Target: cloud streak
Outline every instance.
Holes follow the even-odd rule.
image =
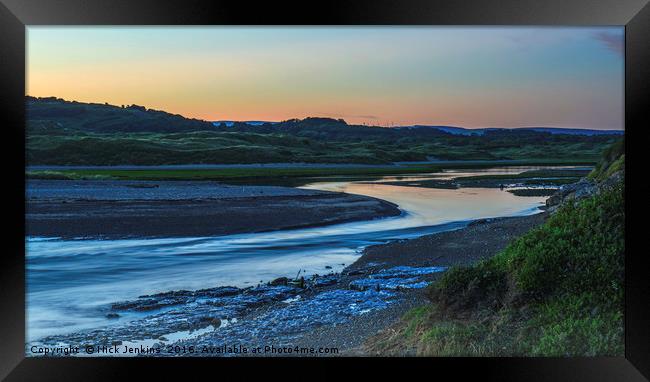
[[[622,35],[615,33],[607,32],[599,32],[595,33],[595,38],[602,43],[605,47],[614,52],[618,54],[622,57],[624,56],[624,39]]]

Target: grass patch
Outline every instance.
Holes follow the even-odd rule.
[[[226,181],[231,180],[246,181],[260,181],[260,179],[285,178],[304,178],[326,176],[384,176],[406,174],[419,174],[439,172],[443,169],[480,168],[502,165],[564,165],[568,162],[533,159],[526,161],[476,161],[457,163],[432,164],[392,165],[359,166],[321,167],[239,167],[235,166],[216,169],[116,169],[108,168],[86,169],[40,170],[33,170],[27,171],[28,178],[35,179],[108,179],[131,180],[209,180]]]
[[[591,179],[597,181],[601,181],[607,178],[612,174],[623,169],[625,165],[625,156],[624,152],[625,148],[625,144],[624,137],[603,151],[603,158],[588,176]]]
[[[52,180],[107,180],[116,179],[112,176],[107,174],[100,174],[94,173],[84,174],[72,171],[58,171],[44,170],[42,171],[27,171],[26,174],[27,178],[33,179]]]
[[[104,177],[108,179],[131,180],[218,180],[299,177],[373,175],[386,175],[403,174],[439,171],[439,167],[431,166],[416,166],[404,167],[389,166],[385,167],[344,167],[332,168],[322,167],[306,168],[296,167],[250,168],[238,167],[214,169],[154,169],[138,170],[100,169],[80,169],[51,171],[39,170],[27,172],[28,177],[35,179],[51,179],[55,177],[73,179],[86,179],[90,177]]]

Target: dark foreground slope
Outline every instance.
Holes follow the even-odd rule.
[[[615,162],[620,168],[598,184],[583,182],[579,188],[569,187],[562,200],[555,200],[558,206],[546,222],[513,242],[499,254],[470,266],[452,268],[427,290],[429,303],[408,312],[398,324],[367,341],[365,351],[372,354],[398,354],[411,353],[436,356],[572,356],[623,355],[623,330],[624,218],[624,186],[623,165],[616,158],[595,170],[595,178]]]

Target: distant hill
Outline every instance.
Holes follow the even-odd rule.
[[[604,132],[589,130],[546,128],[497,129],[491,128],[475,130],[446,126],[415,126],[390,128],[375,126],[351,125],[342,119],[320,118],[291,119],[279,122],[253,121],[222,121],[212,122],[189,118],[136,105],[117,106],[105,104],[68,101],[53,97],[45,98],[26,97],[27,133],[27,161],[32,165],[121,165],[271,163],[303,162],[308,163],[361,163],[374,164],[439,160],[524,160],[596,162],[604,149],[618,139],[623,132]]]
[[[222,125],[226,127],[231,127],[237,122],[239,122],[247,124],[253,126],[258,126],[266,124],[275,124],[279,122],[261,121],[237,121],[227,120],[223,120],[221,121],[213,121],[212,124],[218,127],[222,127]]]
[[[343,119],[321,118],[311,117],[303,119],[292,119],[280,122],[256,121],[218,121],[210,122],[202,120],[186,118],[180,115],[152,109],[137,105],[125,105],[119,106],[97,103],[84,103],[52,97],[38,98],[28,96],[26,100],[27,119],[31,127],[58,129],[71,129],[86,132],[104,133],[125,132],[166,132],[173,133],[195,131],[244,131],[260,133],[273,133],[278,132],[332,139],[341,138],[358,138],[393,139],[403,137],[431,137],[446,134],[470,136],[498,132],[520,133],[529,132],[574,135],[624,135],[622,130],[598,130],[550,127],[494,128],[469,129],[460,127],[419,125],[388,128],[379,126],[349,125]]]
[[[181,132],[214,130],[214,126],[210,122],[194,119],[188,119],[183,116],[146,108],[138,105],[118,106],[95,103],[84,103],[73,101],[66,101],[55,97],[41,98],[28,97],[26,101],[26,116],[28,123],[28,127],[43,129],[68,129],[86,132],[104,133],[127,132]]]
[[[568,128],[546,127],[531,127],[509,128],[482,128],[472,129],[449,126],[414,125],[412,126],[397,127],[400,129],[434,129],[456,135],[482,135],[490,131],[531,131],[543,133],[574,135],[585,135],[589,136],[598,135],[624,135],[624,131],[620,130],[602,130],[588,129]]]

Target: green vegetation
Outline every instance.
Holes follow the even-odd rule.
[[[489,167],[497,165],[559,165],[572,164],[571,162],[542,160],[531,160],[527,161],[475,161],[459,163],[434,164],[388,165],[362,166],[300,167],[281,166],[267,167],[240,167],[236,166],[212,169],[191,168],[185,169],[118,169],[110,168],[88,169],[42,170],[33,170],[27,171],[27,177],[34,179],[68,179],[72,180],[93,179],[153,180],[206,180],[229,181],[237,180],[246,181],[267,181],[277,179],[304,179],[322,176],[360,177],[431,173],[452,168],[476,168]],[[429,180],[417,182],[422,186],[427,187]],[[438,181],[442,184],[431,185],[431,187],[445,187],[442,183],[449,181]],[[449,188],[456,188],[452,184]]]
[[[236,122],[231,128],[133,105],[125,107],[64,101],[56,98],[27,98],[27,162],[31,165],[124,165],[279,163],[303,162],[308,163],[346,163],[385,164],[408,161],[426,161],[432,158],[443,160],[543,160],[595,163],[603,150],[616,139],[616,135],[583,135],[553,134],[528,130],[502,130],[488,131],[481,135],[455,135],[431,128],[406,129],[349,125],[344,121],[325,118],[310,118],[256,126]]]
[[[452,268],[427,290],[432,304],[414,310],[405,315],[397,331],[378,337],[371,345],[376,352],[403,352],[410,349],[421,355],[454,356],[621,356],[624,350],[623,329],[623,289],[625,238],[624,179],[617,180],[593,196],[574,202],[565,203],[542,225],[514,241],[502,252],[473,266]],[[608,149],[601,164],[594,170],[595,178],[605,180],[600,174],[612,174],[618,169],[624,155],[620,150],[616,159]]]
[[[379,340],[375,345],[379,351],[389,351],[398,347],[415,347],[419,355],[454,356],[505,356],[516,355],[539,356],[587,356],[623,354],[623,319],[624,191],[622,184],[612,190],[582,201],[578,205],[566,204],[543,225],[515,241],[499,254],[474,266],[451,268],[429,291],[431,305],[412,311],[404,317],[402,329],[389,338]]]
[[[110,179],[134,180],[245,180],[283,178],[306,178],[319,176],[390,175],[438,171],[440,167],[432,166],[406,166],[402,167],[386,166],[384,167],[273,167],[269,168],[255,167],[238,167],[214,169],[165,169],[137,170],[101,169],[65,170],[55,171],[45,170],[27,171],[28,177],[36,179],[95,179],[99,178]]]
[[[303,162],[308,163],[347,163],[384,164],[401,160],[426,160],[424,156],[412,155],[406,147],[398,147],[392,152],[363,143],[327,142],[318,142],[278,133],[274,134],[266,134],[231,132],[152,133],[87,133],[77,132],[71,135],[42,134],[32,130],[28,135],[27,144],[28,163],[32,165],[42,164],[59,165],[114,165],[127,164],[138,165],[191,164],[227,164]]]
[[[607,149],[604,153],[602,159],[588,176],[591,180],[601,181],[607,178],[614,173],[625,168],[625,156],[624,151],[625,145],[624,138],[618,141]]]

